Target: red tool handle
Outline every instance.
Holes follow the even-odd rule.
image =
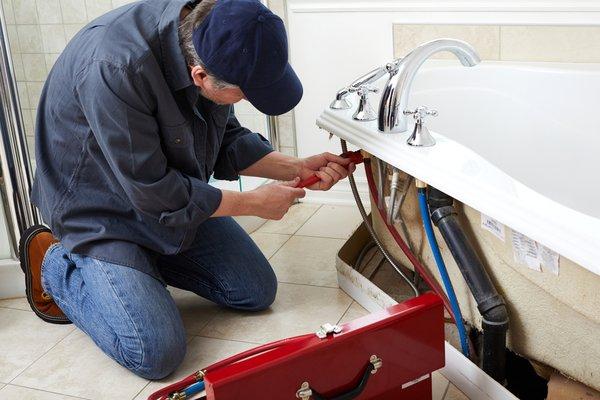
[[[350,159],[353,164],[359,164],[363,162],[363,158],[360,151],[348,151],[340,155],[341,157]],[[299,188],[304,188],[313,185],[321,180],[317,175],[314,175],[301,181],[296,187]]]

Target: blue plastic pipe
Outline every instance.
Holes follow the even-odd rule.
[[[205,385],[204,381],[199,381],[188,387],[184,390],[185,395],[186,397],[184,398],[189,398],[201,392],[205,389]]]
[[[430,219],[429,210],[426,197],[426,190],[423,188],[418,188],[418,195],[420,211],[424,227],[428,241],[436,263],[452,309],[454,313],[461,344],[462,352],[468,359],[469,355],[469,349],[466,331],[462,317],[461,311],[449,276],[436,239],[433,230],[432,224]]]

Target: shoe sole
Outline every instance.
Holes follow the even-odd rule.
[[[31,308],[38,317],[47,322],[55,324],[70,324],[72,323],[68,318],[51,316],[45,314],[38,310],[33,300],[32,289],[32,276],[30,269],[28,253],[26,252],[32,239],[38,234],[42,232],[47,232],[51,233],[50,229],[42,225],[34,225],[24,231],[19,242],[19,251],[20,265],[26,279],[26,297]]]

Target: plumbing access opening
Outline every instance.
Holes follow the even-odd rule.
[[[379,220],[367,215],[358,235],[363,238],[362,243],[352,243],[360,249],[350,262],[355,269],[397,301],[402,301],[410,297],[413,285],[421,293],[433,290],[448,293],[434,283],[435,289],[428,285],[427,280],[419,280],[418,268],[406,266],[415,255],[404,254],[402,261],[390,254],[390,239],[386,240],[387,255],[381,252],[378,245],[381,241],[365,235],[373,232],[372,225],[379,224],[379,228],[387,229],[395,241],[398,237],[410,253],[416,247],[423,249],[426,236],[437,261],[443,263],[430,219],[438,228],[443,239],[477,303],[482,318],[481,329],[465,324],[463,335],[453,319],[447,318],[446,336],[455,346],[459,346],[470,353],[471,360],[480,365],[483,370],[520,398],[543,399],[547,393],[547,381],[538,375],[528,360],[506,349],[506,335],[508,328],[508,314],[504,301],[496,289],[476,251],[462,228],[453,199],[434,188],[428,188],[422,184],[414,190],[394,194],[392,189],[380,188],[374,182],[379,175],[386,176],[379,179],[378,183],[386,183],[390,174],[392,183],[397,177],[397,172],[381,174],[380,168],[386,168],[385,164],[373,159],[365,159],[365,166],[375,213],[379,213]],[[425,233],[409,232],[403,219],[412,217],[399,215],[402,210],[395,209],[391,197],[403,197],[419,199],[422,220]],[[448,295],[449,311],[461,311]],[[354,190],[359,209],[365,209],[358,194]],[[395,225],[402,226],[403,236],[395,229]],[[388,258],[392,258],[401,274],[393,267]],[[377,171],[371,170],[372,160],[376,161]],[[376,205],[387,204],[390,209],[385,210]],[[397,214],[396,219],[389,223],[391,214]],[[400,188],[404,185],[392,184],[388,187]],[[380,196],[385,196],[387,201],[382,202]],[[417,259],[416,264],[424,267]],[[355,182],[351,181],[351,186],[355,187]],[[346,148],[342,140],[342,149]]]

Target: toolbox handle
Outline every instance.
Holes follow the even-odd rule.
[[[304,382],[301,387],[296,393],[296,397],[302,400],[309,400],[311,397],[315,400],[351,400],[357,398],[364,390],[371,376],[375,374],[382,365],[382,360],[373,354],[359,382],[356,387],[342,394],[329,398],[322,395],[315,390],[310,388],[309,382]]]

